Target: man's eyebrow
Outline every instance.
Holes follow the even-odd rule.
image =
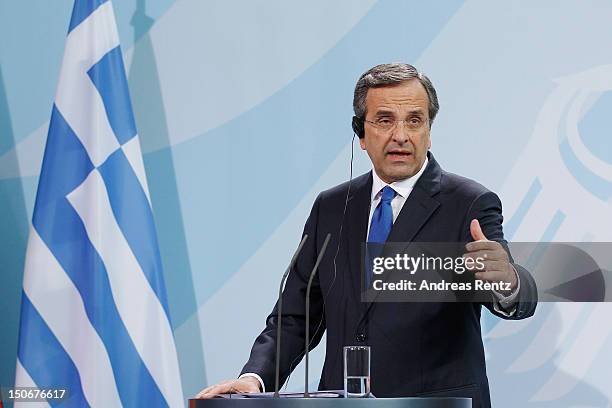
[[[376,111],[375,115],[379,116],[388,115],[394,115],[395,113],[395,111],[389,109],[383,108],[381,108]]]
[[[397,113],[393,110],[388,109],[384,108],[381,108],[375,112],[375,116],[380,116],[389,115],[393,116]],[[419,108],[415,108],[407,112],[407,116],[420,116],[424,115],[424,113],[423,109]]]
[[[414,115],[423,115],[424,113],[424,112],[421,108],[418,108],[408,111],[408,114],[409,116]]]

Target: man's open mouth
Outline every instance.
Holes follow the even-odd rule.
[[[405,158],[411,156],[412,154],[411,152],[403,151],[390,151],[386,153],[387,155],[393,158]]]

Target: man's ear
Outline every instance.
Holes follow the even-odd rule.
[[[366,147],[365,136],[361,138],[359,138],[359,143],[362,150],[366,150]]]

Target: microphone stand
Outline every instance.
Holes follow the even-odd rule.
[[[325,252],[331,237],[331,233],[328,233],[317,258],[309,279],[306,292],[306,300],[305,335],[305,383],[304,398],[309,398],[308,386],[309,358],[310,329],[310,292],[313,279]]]
[[[279,290],[278,313],[277,335],[276,342],[276,356],[275,379],[275,390],[274,397],[277,398],[279,397],[280,382],[279,378],[280,372],[280,354],[281,336],[282,314],[282,293],[283,287],[290,271],[293,267],[304,245],[308,238],[308,234],[305,234],[301,241],[288,266],[282,277]]]

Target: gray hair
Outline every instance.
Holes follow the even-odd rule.
[[[370,88],[375,88],[398,84],[413,79],[418,79],[425,89],[428,96],[429,126],[431,126],[439,110],[439,105],[435,88],[427,76],[421,73],[413,65],[402,63],[393,63],[389,64],[381,64],[374,67],[362,74],[356,84],[354,93],[353,106],[355,116],[364,120],[366,113],[366,101],[367,93]]]

